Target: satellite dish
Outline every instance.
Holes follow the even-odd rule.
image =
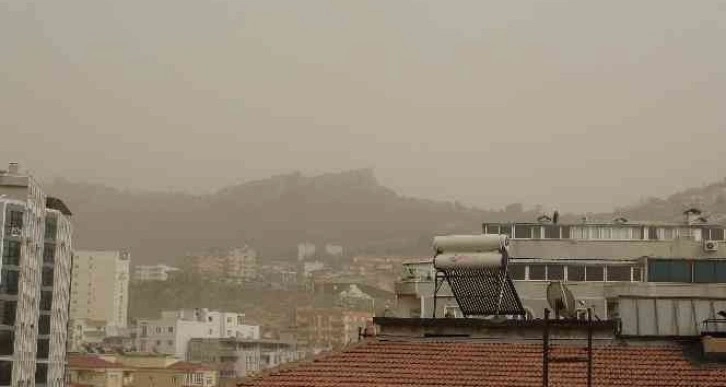
[[[575,310],[576,306],[574,297],[570,290],[560,281],[552,281],[548,286],[546,291],[547,295],[547,300],[550,306],[554,311],[556,316],[571,317],[575,317]]]

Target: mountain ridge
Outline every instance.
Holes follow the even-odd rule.
[[[75,249],[128,249],[131,253],[134,264],[166,262],[211,248],[228,248],[248,244],[258,250],[264,259],[295,259],[297,243],[305,241],[342,244],[349,254],[429,255],[432,235],[443,233],[480,233],[480,223],[487,221],[533,221],[540,214],[537,209],[524,210],[521,204],[514,203],[501,210],[486,210],[457,203],[408,197],[380,184],[373,169],[368,168],[310,176],[295,172],[228,186],[208,194],[197,195],[180,192],[135,192],[94,184],[57,179],[46,186],[47,193],[63,198],[74,213],[74,245]],[[592,217],[610,221],[616,214],[632,220],[679,220],[682,209],[695,205],[709,212],[714,220],[723,220],[726,213],[726,179],[700,188],[692,188],[672,194],[664,199],[650,198],[633,205],[617,209],[612,213],[597,214]],[[561,221],[577,221],[582,216],[577,214],[562,214]]]

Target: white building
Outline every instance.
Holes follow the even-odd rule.
[[[7,171],[0,171],[0,252],[0,386],[63,386],[63,365],[65,361],[65,323],[67,316],[68,271],[71,254],[71,227],[69,219],[70,213],[60,200],[46,197],[38,184],[30,175],[21,173],[18,164],[12,162]]]
[[[125,328],[127,324],[128,303],[129,265],[129,254],[121,251],[79,251],[75,253],[72,279],[70,317],[74,320],[86,319],[98,321],[105,321],[109,329]]]
[[[134,267],[134,280],[141,281],[167,281],[171,272],[177,271],[180,269],[161,264],[160,264],[158,265],[138,265]]]
[[[174,355],[180,359],[185,359],[189,341],[193,338],[235,338],[251,340],[258,340],[260,336],[260,326],[245,324],[245,314],[210,311],[203,307],[202,309],[190,309],[175,311],[162,311],[160,319],[144,319],[138,321],[138,330],[136,346],[140,352],[154,352]]]

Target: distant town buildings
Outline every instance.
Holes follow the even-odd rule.
[[[71,386],[108,387],[213,387],[218,386],[218,371],[201,364],[184,362],[165,355],[139,354],[106,354],[100,355],[90,354],[86,355],[74,354],[69,356],[68,367],[68,377]]]
[[[0,346],[0,385],[25,386],[64,386],[64,373],[70,260],[72,256],[72,237],[71,212],[60,199],[47,197],[33,177],[21,171],[19,164],[11,163],[6,171],[0,171],[0,205],[2,209],[0,220]]]
[[[138,265],[134,267],[133,279],[137,281],[167,281],[171,273],[179,270],[180,269],[169,266],[161,264],[156,265]]]
[[[222,279],[233,282],[240,283],[254,281],[258,275],[258,271],[257,252],[248,246],[233,249],[225,254],[219,255],[205,255],[194,257],[193,264],[195,270],[200,274],[207,277],[215,279]]]
[[[195,338],[190,341],[188,349],[188,361],[199,362],[212,366],[220,371],[220,379],[233,379],[245,377],[279,365],[298,360],[304,357],[304,352],[298,351],[295,343],[291,342],[272,340],[252,340],[237,338],[223,338],[209,339]]]
[[[314,257],[316,252],[316,246],[312,243],[308,242],[298,243],[297,249],[298,251],[298,261],[303,261]]]
[[[176,311],[162,311],[159,319],[140,319],[137,323],[137,339],[136,348],[141,352],[152,352],[172,355],[179,359],[186,359],[188,342],[193,338],[235,338],[251,340],[260,340],[260,326],[245,324],[245,314],[211,311],[203,307],[202,309],[188,309]]]
[[[83,319],[106,322],[108,335],[115,335],[114,330],[122,329],[127,326],[128,313],[129,253],[121,251],[76,251],[72,273],[71,303],[70,310],[71,319],[75,321]]]
[[[294,325],[299,345],[309,348],[339,348],[358,341],[359,335],[359,329],[363,329],[372,322],[373,312],[354,311],[339,307],[318,308],[314,307],[300,307],[295,310],[295,321]]]

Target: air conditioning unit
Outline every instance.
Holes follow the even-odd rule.
[[[714,252],[718,251],[718,241],[710,240],[708,240],[704,242],[704,251],[709,252]]]

